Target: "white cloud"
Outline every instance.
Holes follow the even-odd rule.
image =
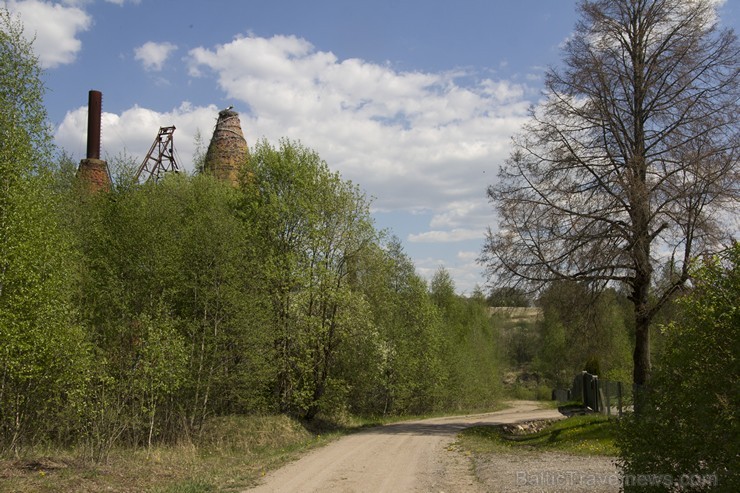
[[[141,62],[145,70],[149,70],[158,71],[162,70],[164,64],[167,59],[177,48],[177,46],[168,42],[158,43],[150,41],[134,49],[135,59]]]
[[[484,197],[487,176],[493,179],[495,169],[508,152],[509,139],[526,117],[528,87],[507,81],[483,78],[472,84],[463,85],[462,80],[475,80],[475,75],[458,71],[438,73],[396,70],[390,65],[373,63],[358,59],[339,60],[333,53],[318,50],[306,40],[293,36],[255,37],[236,37],[231,42],[210,48],[198,47],[189,52],[190,75],[200,77],[214,75],[228,97],[248,105],[249,115],[242,118],[245,134],[276,141],[281,135],[299,140],[318,151],[325,160],[345,177],[361,184],[376,200],[374,206],[379,210],[424,208],[440,212],[450,202]]]
[[[454,228],[450,230],[435,230],[417,234],[410,234],[407,239],[409,242],[416,243],[428,242],[429,243],[444,243],[480,239],[482,240],[485,236],[485,231],[476,229]]]
[[[136,106],[118,114],[104,112],[101,119],[101,155],[108,158],[115,156],[124,151],[139,161],[143,160],[161,126],[175,125],[174,142],[180,166],[192,172],[192,158],[195,148],[195,136],[199,131],[207,144],[215,125],[218,110],[217,106],[195,107],[186,102],[168,112],[162,113]],[[55,140],[58,145],[76,157],[84,157],[86,146],[87,120],[87,107],[81,107],[67,113],[64,119],[55,132]]]
[[[491,207],[481,193],[481,197],[469,200],[455,201],[445,204],[444,209],[435,214],[430,221],[430,227],[435,228],[459,228],[464,226],[474,224],[482,229],[490,222]]]
[[[10,0],[7,4],[9,11],[17,14],[24,26],[24,34],[30,39],[35,38],[33,45],[35,51],[43,68],[52,68],[74,62],[82,46],[81,42],[77,37],[79,33],[88,30],[92,21],[91,17],[81,9],[73,5],[65,5],[37,0]]]
[[[476,262],[477,258],[480,256],[480,252],[476,251],[459,251],[456,256],[459,259],[463,261],[470,262]]]

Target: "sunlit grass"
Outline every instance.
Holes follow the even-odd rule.
[[[522,435],[510,435],[503,432],[499,426],[484,426],[468,428],[461,433],[459,443],[463,448],[475,453],[502,452],[533,452],[556,451],[580,455],[595,455],[612,456],[617,454],[617,449],[614,443],[616,430],[616,423],[601,415],[588,415],[584,416],[576,416],[556,422],[542,430],[536,433]]]

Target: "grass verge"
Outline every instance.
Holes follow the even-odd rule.
[[[474,454],[497,453],[513,453],[544,452],[555,451],[577,455],[591,455],[614,456],[618,451],[615,445],[616,423],[601,415],[575,416],[555,422],[538,432],[521,435],[506,434],[500,426],[483,426],[468,428],[461,433],[458,443],[462,448]]]
[[[205,427],[201,436],[187,444],[147,448],[120,448],[112,450],[104,464],[98,464],[79,458],[85,454],[79,450],[30,450],[18,458],[0,460],[0,492],[32,493],[71,492],[89,493],[103,491],[115,493],[143,492],[164,493],[198,493],[239,491],[256,483],[260,477],[310,449],[324,444],[343,434],[338,431],[307,430],[301,422],[284,416],[241,416],[214,419]]]

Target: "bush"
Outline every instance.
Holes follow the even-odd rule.
[[[665,351],[654,372],[640,412],[624,420],[618,440],[621,466],[625,475],[625,491],[740,491],[740,436],[738,432],[737,411],[740,407],[740,393],[738,389],[739,368],[737,354],[739,345],[740,321],[738,314],[740,283],[737,267],[740,256],[740,244],[736,244],[725,256],[708,262],[697,271],[694,291],[680,302],[683,310],[681,322],[662,327],[666,337]],[[654,485],[645,485],[651,477]]]

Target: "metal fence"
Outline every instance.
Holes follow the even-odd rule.
[[[625,386],[622,382],[605,380],[584,371],[575,376],[570,389],[556,389],[553,393],[553,398],[561,402],[570,401],[579,401],[588,409],[609,416],[622,416],[625,410],[632,407],[632,393],[628,390],[630,386]]]

